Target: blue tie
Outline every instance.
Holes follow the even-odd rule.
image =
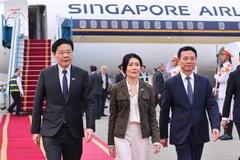
[[[187,87],[188,97],[192,105],[193,97],[193,93],[192,86],[190,81],[190,77],[186,77],[186,78],[188,82]]]
[[[65,100],[67,99],[68,91],[68,84],[66,75],[67,71],[68,70],[63,70],[62,73],[64,74],[62,82],[64,83],[62,83],[63,87],[62,85],[63,93]]]

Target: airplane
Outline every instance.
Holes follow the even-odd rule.
[[[123,56],[128,53],[137,53],[141,57],[149,73],[159,62],[166,64],[178,51],[180,47],[188,45],[195,47],[198,52],[197,65],[199,74],[209,77],[214,87],[214,75],[217,65],[217,54],[222,47],[227,46],[234,56],[232,60],[235,67],[239,63],[240,39],[240,6],[236,5],[238,1],[234,0],[224,1],[226,0],[211,1],[203,0],[198,2],[189,0],[174,0],[170,1],[162,0],[118,0],[114,1],[100,0],[71,0],[65,1],[61,0],[57,1],[43,0],[0,0],[0,14],[3,14],[8,25],[12,25],[13,8],[18,8],[18,12],[21,20],[21,35],[27,39],[50,39],[52,43],[58,38],[57,33],[57,21],[56,17],[61,17],[61,25],[65,26],[71,22],[72,26],[71,37],[75,46],[73,64],[89,71],[89,65],[96,65],[99,72],[102,65],[108,65],[108,74],[117,75],[117,67],[121,62]],[[5,80],[8,73],[9,53],[10,49],[4,48],[1,44],[0,63],[0,74]],[[165,79],[171,76],[165,73]],[[2,31],[2,20],[0,26]]]

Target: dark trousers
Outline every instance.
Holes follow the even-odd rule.
[[[235,127],[236,126],[239,138],[240,140],[240,123],[235,123]]]
[[[52,137],[43,136],[43,144],[46,154],[47,160],[61,160],[61,155],[63,158],[63,160],[79,160],[81,159],[82,151],[82,138],[78,139],[74,138],[70,132],[69,128],[67,127],[61,127],[57,133],[57,134]]]
[[[9,108],[10,111],[12,111],[15,106],[17,106],[16,109],[16,115],[19,115],[20,113],[21,103],[21,99],[20,92],[11,92],[12,97],[14,101]]]
[[[94,110],[95,112],[95,118],[100,118],[102,116],[101,112],[102,114],[101,109],[101,94],[96,94],[95,96],[94,94],[95,104]]]
[[[181,145],[177,145],[175,146],[176,148],[178,159],[179,160],[201,160],[202,153],[203,149],[204,143],[200,144],[197,144],[194,139],[194,134],[193,130],[194,130],[193,126],[190,130],[188,135],[186,139]]]
[[[104,115],[105,105],[106,100],[107,96],[107,90],[106,89],[102,89],[102,93],[101,102],[101,116]]]

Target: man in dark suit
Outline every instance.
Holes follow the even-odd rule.
[[[118,70],[120,73],[116,75],[115,79],[115,83],[117,83],[124,79],[125,77],[125,75],[122,70],[122,66],[121,63],[118,67]]]
[[[155,103],[156,107],[158,103],[160,107],[162,91],[163,91],[164,80],[162,72],[164,71],[164,65],[165,64],[161,63],[157,66],[157,70],[154,75],[153,80],[153,86],[155,99]]]
[[[101,116],[107,117],[105,116],[108,116],[104,113],[105,107],[106,99],[109,93],[108,92],[108,88],[110,84],[109,83],[109,77],[107,73],[106,73],[108,68],[106,68],[108,67],[104,65],[102,66],[101,67],[101,72],[100,74],[102,78],[103,83],[102,86],[102,91],[101,106]]]
[[[35,144],[40,145],[40,136],[42,136],[44,148],[46,152],[46,156],[48,160],[61,160],[61,155],[64,160],[80,160],[82,153],[82,138],[85,136],[87,142],[91,141],[93,134],[95,122],[94,115],[94,108],[95,102],[94,102],[92,89],[89,78],[88,72],[75,66],[71,65],[74,47],[72,42],[73,41],[61,38],[54,42],[52,46],[52,54],[57,62],[57,64],[41,71],[39,77],[38,84],[37,84],[32,117],[32,125],[31,132],[33,135],[33,140]],[[86,118],[86,129],[84,134],[82,115],[82,102],[85,106]],[[45,98],[46,102],[46,110],[43,114],[43,118],[41,123],[42,105]]]
[[[168,141],[168,121],[170,109],[171,107],[172,117],[170,126],[170,144],[175,145],[177,153],[178,160],[200,160],[201,158],[204,143],[209,141],[209,134],[208,121],[207,117],[206,112],[207,111],[211,126],[213,135],[215,142],[219,136],[220,123],[219,116],[218,105],[213,95],[211,86],[210,81],[206,78],[197,74],[193,73],[196,64],[197,56],[197,52],[194,48],[189,46],[181,47],[178,52],[178,56],[181,69],[181,72],[175,76],[165,81],[164,89],[163,90],[161,107],[159,125],[160,123],[160,141],[163,147],[167,147]]]
[[[97,73],[97,67],[95,66],[90,66],[90,69],[91,73],[90,78],[93,89],[93,93],[95,101],[95,109],[94,107],[95,115],[95,119],[100,119],[101,117],[101,102],[102,86],[102,80],[101,76]]]
[[[231,102],[233,95],[234,97],[233,115],[233,120],[236,126],[238,132],[239,140],[240,138],[240,101],[240,69],[238,69],[229,74],[230,75],[227,84],[226,94],[224,102],[223,112],[222,117],[222,123],[221,121],[222,126],[226,128],[228,124],[228,119],[230,111],[231,106]],[[240,160],[240,156],[239,159]]]

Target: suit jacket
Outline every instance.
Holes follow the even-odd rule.
[[[116,75],[115,79],[115,83],[117,83],[124,79],[125,78],[122,73],[120,73]]]
[[[162,94],[164,82],[163,74],[158,70],[157,70],[154,75],[153,79],[153,83],[154,95],[157,96],[158,94]]]
[[[172,117],[170,126],[170,143],[176,145],[182,144],[186,139],[191,127],[194,127],[194,136],[196,143],[203,143],[209,141],[209,127],[206,111],[207,111],[211,126],[212,129],[220,129],[220,120],[219,116],[218,105],[213,95],[212,90],[211,84],[207,78],[196,74],[194,74],[194,90],[193,101],[192,105],[187,95],[180,73],[166,81],[164,87],[162,97],[161,109],[160,114],[160,138],[168,138],[168,122],[170,109],[171,107]]]
[[[113,87],[111,91],[110,102],[110,114],[109,118],[108,139],[108,145],[114,145],[114,137],[123,138],[124,138],[129,120],[130,108],[130,99],[128,90],[126,82],[126,78]],[[156,114],[154,102],[154,98],[152,88],[151,86],[147,84],[140,80],[139,81],[139,86],[138,101],[140,117],[141,124],[142,138],[146,138],[150,136],[152,136],[152,143],[159,142],[159,133],[158,124],[156,118]]]
[[[226,96],[225,97],[223,111],[222,117],[224,117],[228,118],[229,116],[231,105],[231,101],[233,96],[234,96],[234,100],[233,117],[233,121],[236,123],[240,123],[240,89],[240,70],[238,69],[231,73],[230,74],[229,78],[227,82]]]
[[[86,118],[86,127],[94,130],[95,121],[93,113],[94,103],[92,88],[90,82],[88,72],[72,65],[71,68],[71,75],[70,84],[68,96],[65,102],[62,92],[60,84],[59,77],[58,64],[45,69],[41,71],[39,77],[35,95],[34,104],[32,115],[32,125],[31,132],[32,134],[39,133],[44,136],[54,136],[58,131],[62,125],[65,120],[67,122],[71,133],[75,138],[82,138],[84,135],[82,115],[82,102],[85,106]],[[46,101],[46,110],[43,114],[42,125],[41,123],[42,105],[45,97]]]
[[[102,94],[102,84],[103,82],[101,76],[97,73],[96,72],[90,75],[90,77],[91,85],[92,83],[93,93],[94,95],[101,94]]]

